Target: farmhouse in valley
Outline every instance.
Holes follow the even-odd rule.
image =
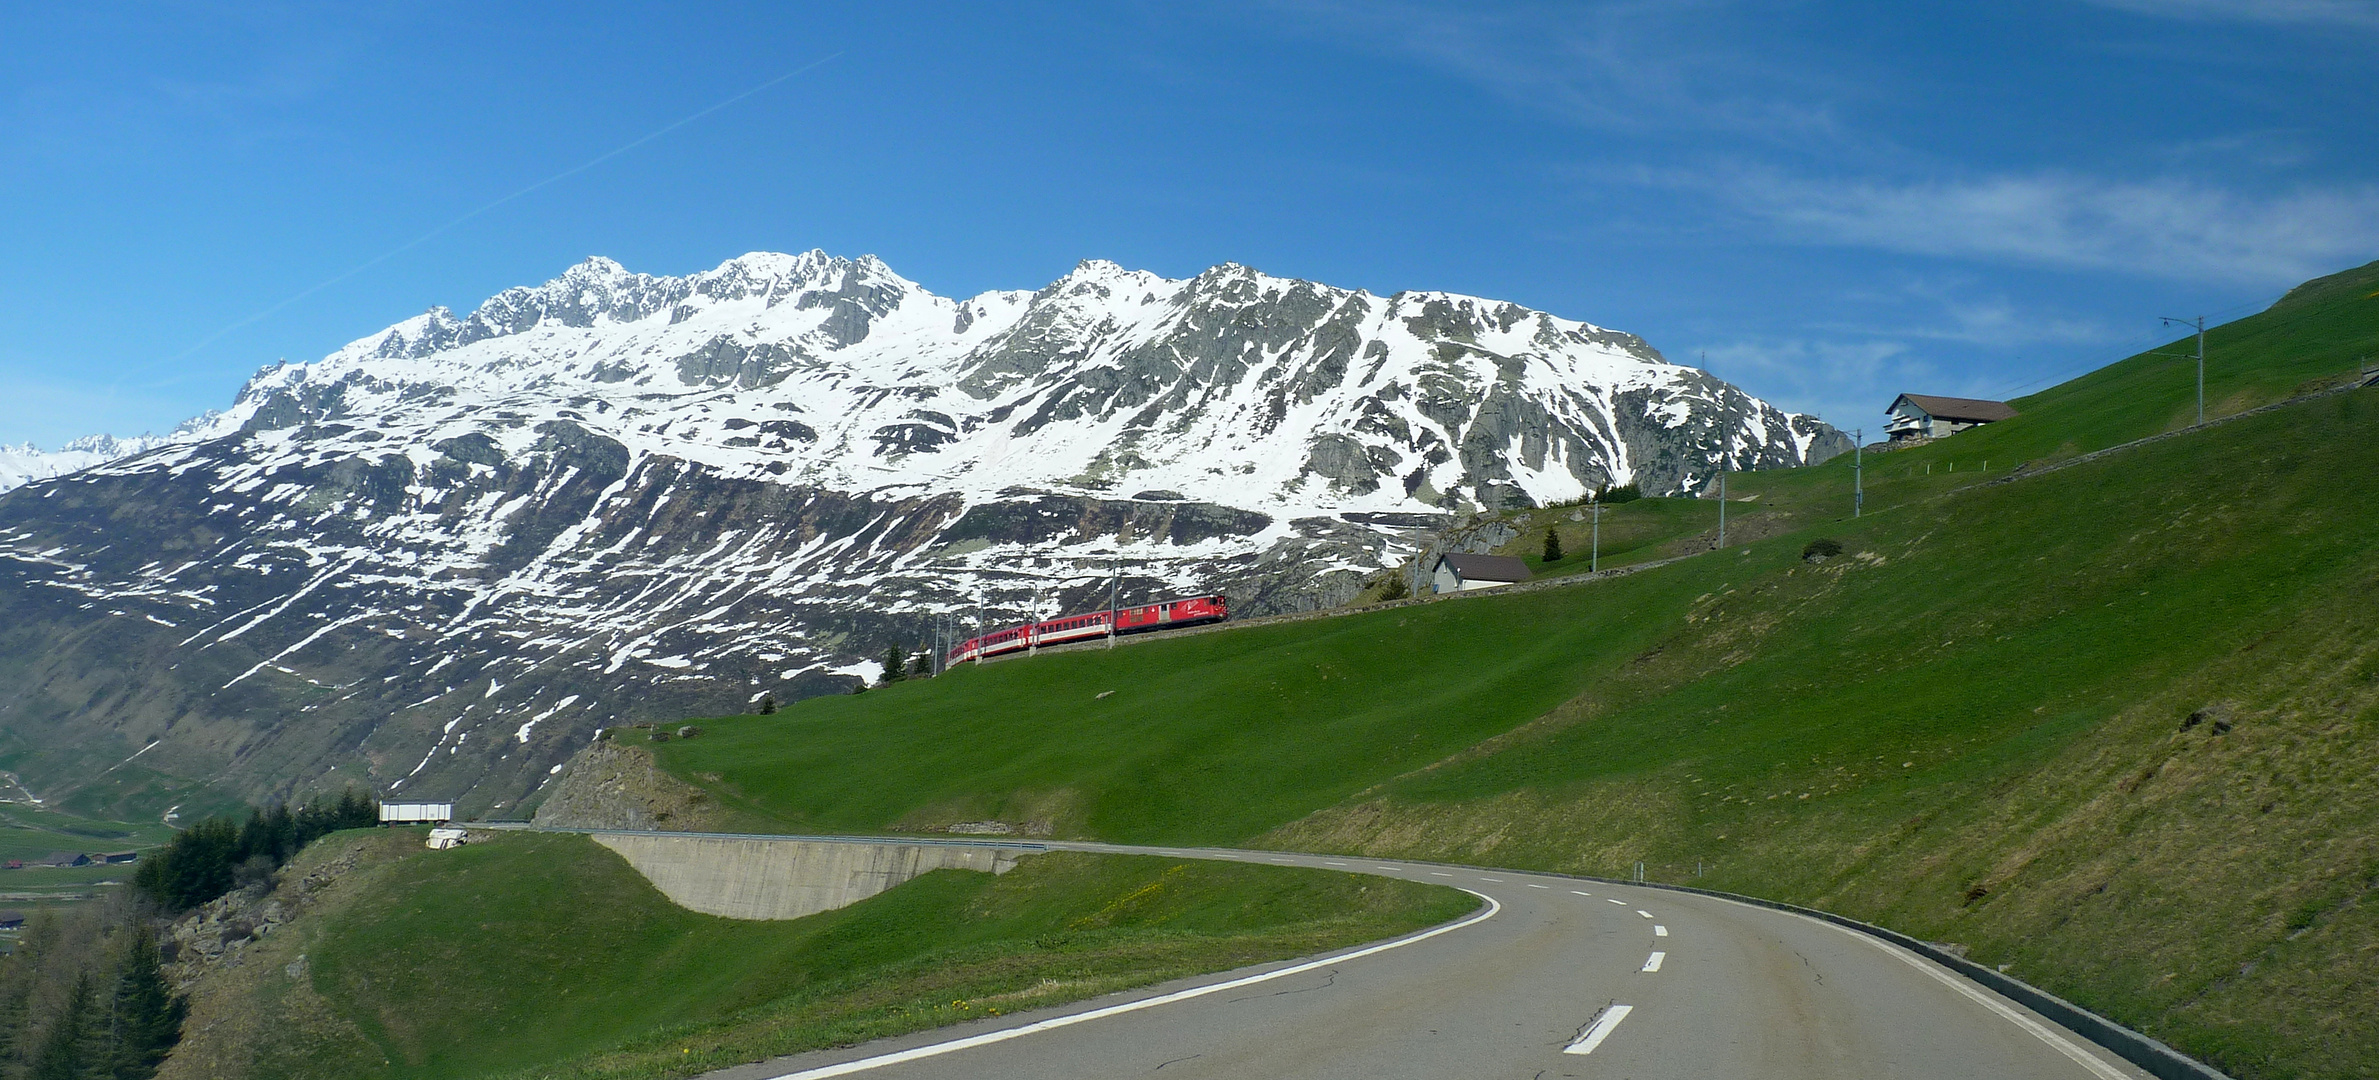
[[[1889,416],[1885,431],[1893,442],[1945,436],[1963,430],[2015,416],[2018,412],[2003,402],[1902,393],[1886,408]]]
[[[1446,593],[1496,587],[1529,580],[1532,574],[1520,558],[1511,556],[1450,553],[1441,556],[1432,571],[1432,586],[1435,593]]]

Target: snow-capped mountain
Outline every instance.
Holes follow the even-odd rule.
[[[165,445],[0,497],[0,615],[39,632],[0,640],[0,668],[85,689],[0,706],[0,725],[40,731],[53,772],[116,763],[129,774],[215,781],[244,796],[348,779],[407,794],[464,794],[498,809],[526,797],[599,724],[737,710],[764,691],[783,700],[844,687],[893,641],[922,644],[981,609],[993,623],[1085,605],[1120,572],[1127,595],[1222,590],[1242,613],[1332,604],[1417,550],[1421,531],[1469,511],[1570,499],[1604,483],[1636,481],[1648,492],[1691,490],[1717,470],[1799,465],[1849,448],[1841,433],[1663,358],[1635,337],[1491,300],[1422,291],[1383,297],[1223,265],[1183,281],[1091,261],[1043,290],[938,298],[871,258],[811,254],[750,254],[688,278],[649,277],[594,258],[539,287],[506,290],[463,318],[439,308],[357,341],[320,361],[260,371],[230,410],[189,426]]]
[[[43,451],[29,442],[16,446],[0,445],[0,493],[31,481],[64,475],[110,461],[148,451],[171,441],[172,436],[145,435],[120,440],[105,433],[72,439],[56,451]]]

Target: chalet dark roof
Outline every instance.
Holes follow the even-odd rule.
[[[1886,411],[1894,411],[1901,401],[1907,401],[1931,416],[1940,419],[1959,421],[1992,422],[2007,419],[2019,414],[2004,402],[1902,393]]]
[[[1511,556],[1449,553],[1442,556],[1442,562],[1450,567],[1464,580],[1479,581],[1519,582],[1529,580],[1533,575],[1520,558]]]

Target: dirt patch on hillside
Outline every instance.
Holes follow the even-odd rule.
[[[708,793],[661,770],[648,748],[598,740],[569,761],[532,819],[540,827],[676,831],[715,831],[723,820],[723,811]]]

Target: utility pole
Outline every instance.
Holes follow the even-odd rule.
[[[977,667],[981,664],[983,657],[983,644],[981,640],[984,634],[984,606],[982,593],[978,591],[976,649],[972,658]]]
[[[1028,647],[1028,656],[1037,654],[1038,642],[1037,627],[1042,591],[1042,585],[1036,584],[1032,595],[1031,608],[1028,612],[1026,631]]]
[[[1863,428],[1854,432],[1854,519],[1860,516],[1863,509]]]
[[[1722,459],[1719,481],[1719,511],[1717,547],[1723,549],[1726,545],[1727,470]]]
[[[2205,420],[2204,405],[2205,320],[2203,315],[2192,320],[2173,317],[2160,317],[2163,323],[2190,326],[2196,331],[2197,391],[2196,424],[2201,427]]]
[[[1599,556],[1599,521],[1601,509],[1599,496],[1591,502],[1592,514],[1592,522],[1590,554],[1590,573],[1598,572]]]
[[[1118,621],[1117,608],[1119,600],[1120,580],[1120,554],[1114,557],[1112,569],[1110,603],[1107,615],[1107,648],[1111,650],[1115,647]]]

